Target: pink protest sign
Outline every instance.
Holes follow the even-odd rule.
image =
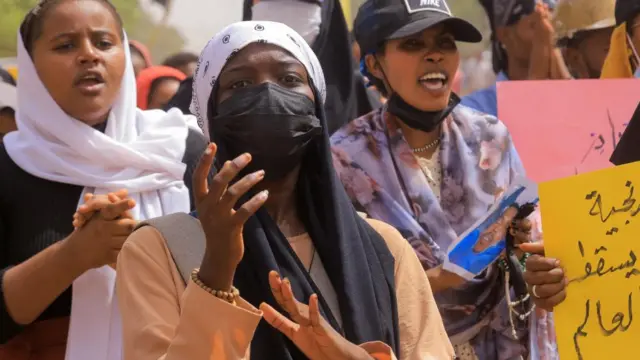
[[[498,117],[507,125],[527,172],[527,177],[537,182],[546,181],[613,166],[609,159],[627,123],[631,118],[640,100],[640,79],[617,79],[612,80],[522,81],[506,81],[497,83],[498,105]]]

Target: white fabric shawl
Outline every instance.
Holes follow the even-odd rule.
[[[17,131],[5,136],[4,141],[7,152],[14,162],[25,171],[39,178],[86,187],[84,192],[105,193],[125,188],[137,204],[133,212],[137,221],[177,212],[189,212],[190,206],[188,190],[182,180],[187,166],[182,163],[189,126],[197,127],[195,118],[183,115],[179,110],[163,111],[142,111],[136,108],[136,84],[128,46],[124,46],[127,64],[120,91],[109,115],[105,133],[101,132],[67,115],[52,98],[40,80],[31,59],[18,34],[18,64],[20,71],[18,86]],[[66,360],[122,360],[122,333],[120,316],[115,295],[115,270],[107,266],[84,273],[73,284],[73,297]]]

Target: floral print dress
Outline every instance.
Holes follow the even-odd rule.
[[[449,246],[493,205],[496,194],[507,188],[517,175],[524,175],[524,170],[506,127],[496,118],[460,105],[443,122],[440,146],[435,155],[441,171],[438,191],[433,189],[433,169],[427,166],[432,174],[430,179],[404,138],[395,118],[384,107],[353,121],[334,134],[331,139],[335,168],[355,206],[373,218],[386,222],[397,228],[412,245],[426,270],[442,264]],[[548,327],[549,320],[545,312],[535,323],[534,332],[529,336],[530,321],[516,323],[518,339],[513,338],[510,326],[502,276],[497,266],[492,266],[481,275],[459,288],[446,290],[435,295],[451,342],[462,350],[471,346],[476,357],[481,360],[507,360],[526,359],[530,354],[537,353],[535,359],[543,360],[558,358]],[[533,338],[538,351],[530,351]]]

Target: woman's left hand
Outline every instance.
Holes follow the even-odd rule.
[[[289,315],[291,320],[264,302],[260,307],[264,314],[264,318],[268,323],[286,336],[311,360],[360,359],[374,359],[365,350],[347,340],[331,327],[321,315],[319,309],[318,298],[315,294],[310,297],[308,306],[296,300],[293,294],[289,280],[280,278],[277,272],[273,271],[269,274],[269,282],[274,296],[278,303]]]

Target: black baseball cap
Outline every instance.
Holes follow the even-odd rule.
[[[376,50],[381,43],[387,40],[401,38],[418,33],[428,28],[444,23],[454,36],[456,41],[475,43],[482,41],[482,36],[479,30],[469,22],[453,16],[448,5],[445,0],[367,0],[359,9],[354,24],[354,33],[357,41],[362,50],[363,56]]]

